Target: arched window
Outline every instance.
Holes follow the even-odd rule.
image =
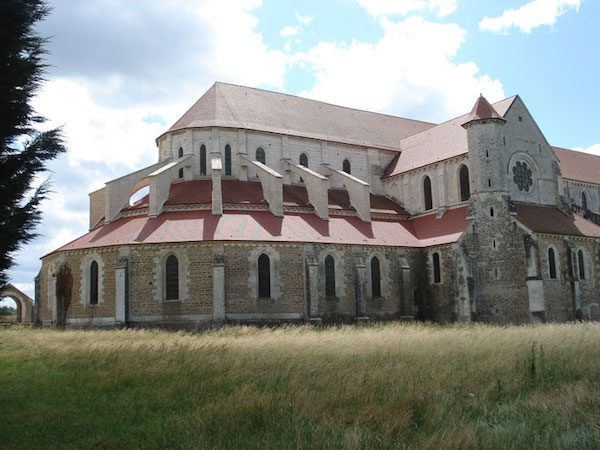
[[[207,167],[206,162],[206,147],[203,143],[200,148],[200,175],[204,176],[204,174],[205,176],[207,171],[206,169]]]
[[[268,298],[271,296],[270,287],[270,261],[269,257],[265,254],[261,254],[258,259],[258,296],[264,298]]]
[[[90,268],[90,287],[89,304],[98,304],[98,265],[96,261],[92,261]]]
[[[578,250],[578,256],[579,276],[580,280],[584,280],[586,276],[585,271],[585,262],[584,255],[582,250]]]
[[[371,260],[371,279],[372,293],[372,297],[381,297],[381,287],[380,270],[380,266],[379,261],[377,257],[373,257]]]
[[[327,297],[335,297],[336,293],[335,278],[335,265],[333,257],[329,254],[325,259],[325,288]]]
[[[467,165],[462,165],[459,172],[460,184],[460,195],[461,201],[467,201],[470,197],[469,171]]]
[[[549,249],[548,247],[548,262],[549,276],[552,280],[557,278],[556,261],[555,253],[554,249],[550,247]]]
[[[266,160],[265,153],[263,149],[264,148],[259,147],[256,151],[256,161],[258,161],[262,163],[262,164],[266,164]]]
[[[581,198],[582,204],[582,208],[586,210],[588,209],[587,202],[587,198],[586,193],[582,191]]]
[[[351,174],[351,164],[349,160],[348,159],[344,159],[343,164],[343,171],[348,174]]]
[[[440,257],[439,253],[435,252],[432,256],[433,262],[433,279],[434,283],[440,283],[441,281],[441,272],[440,261]]]
[[[425,176],[423,183],[424,201],[425,210],[431,210],[433,207],[432,198],[432,194],[431,181],[429,177]]]
[[[179,298],[179,287],[178,264],[178,260],[176,256],[170,255],[166,261],[166,300],[171,300]]]
[[[231,148],[229,144],[228,143],[225,147],[225,175],[229,176],[232,174],[231,165]]]
[[[304,167],[308,168],[308,156],[304,153],[302,153],[299,158],[299,164]]]
[[[178,151],[178,157],[181,158],[183,157],[183,150],[181,146]],[[179,178],[183,178],[183,168],[180,168],[178,174]]]

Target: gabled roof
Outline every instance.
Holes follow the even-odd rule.
[[[400,144],[401,154],[394,166],[390,168],[388,176],[393,176],[430,164],[448,159],[460,155],[467,154],[468,150],[467,137],[467,132],[462,126],[471,114],[466,114],[416,134],[403,139]],[[518,96],[513,96],[493,104],[493,108],[502,118]]]
[[[573,219],[557,208],[555,207],[543,206],[521,203],[515,203],[516,213],[515,219],[521,223],[530,230],[535,232],[544,233],[577,236],[582,236],[600,238],[600,227],[592,222],[576,214]]]
[[[497,113],[496,111],[483,96],[480,93],[480,96],[475,103],[470,113],[467,117],[462,125],[464,128],[468,123],[479,120],[492,119],[500,119],[504,121],[504,118]]]
[[[600,156],[593,155],[585,153],[557,147],[552,147],[560,162],[560,166],[563,178],[573,180],[597,184],[600,184]]]
[[[261,131],[385,149],[398,149],[401,138],[429,129],[435,124],[382,114],[343,107],[300,97],[253,88],[216,82],[166,133],[189,128],[210,127],[225,127]]]

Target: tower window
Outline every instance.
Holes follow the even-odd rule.
[[[325,259],[325,291],[327,297],[335,297],[336,293],[335,278],[335,265],[333,257],[329,254]]]
[[[379,261],[377,257],[373,257],[371,260],[371,279],[372,293],[372,297],[381,297],[381,287],[380,266]]]
[[[183,178],[184,174],[183,168],[180,168],[178,173],[178,177],[181,178]],[[183,149],[180,147],[178,151],[178,157],[181,158],[183,157]]]
[[[348,159],[344,159],[342,167],[344,172],[348,174],[351,174],[351,164],[349,160]]]
[[[204,176],[206,173],[207,164],[206,163],[206,147],[203,143],[200,148],[200,175]]]
[[[585,266],[585,262],[584,255],[582,250],[578,250],[578,258],[579,274],[579,278],[583,281],[586,277]]]
[[[262,298],[268,298],[271,296],[270,283],[270,261],[269,257],[265,254],[261,254],[258,259],[258,296]]]
[[[170,255],[167,259],[165,264],[166,276],[166,300],[174,300],[179,298],[179,283],[178,264],[178,260],[176,256]]]
[[[89,304],[98,304],[98,265],[96,261],[92,261],[90,268],[90,289]]]
[[[229,177],[232,173],[231,165],[231,148],[229,144],[228,143],[225,147],[225,175]]]
[[[490,217],[494,217],[495,211],[494,213],[494,208],[492,207],[490,207]]]
[[[460,197],[461,201],[467,201],[470,197],[469,171],[467,165],[462,165],[459,172],[460,184]]]
[[[262,149],[264,148],[258,147],[256,151],[256,161],[263,163],[261,164],[266,164],[266,160],[265,151]]]
[[[492,186],[491,179],[488,179],[488,187],[491,187]]]
[[[434,283],[440,283],[441,281],[441,273],[440,260],[440,256],[438,252],[434,252],[432,256],[433,264],[433,279]]]
[[[550,247],[549,249],[548,247],[548,261],[549,277],[552,279],[556,279],[557,277],[556,262],[556,258],[554,249]]]
[[[423,183],[424,201],[425,210],[430,210],[433,208],[432,195],[431,181],[429,177],[425,176]]]

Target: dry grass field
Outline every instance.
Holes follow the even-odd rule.
[[[62,331],[29,329],[0,329],[0,446],[4,448],[367,448],[600,448],[600,324],[547,325],[535,327],[447,326],[390,323],[317,329],[303,326],[262,329],[247,327],[230,327],[199,334],[131,330],[111,331]]]

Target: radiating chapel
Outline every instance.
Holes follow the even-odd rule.
[[[328,322],[397,319],[444,322],[533,323],[548,321],[593,320],[600,319],[600,157],[550,146],[519,95],[491,104],[480,96],[470,113],[438,124],[353,109],[279,93],[216,82],[173,126],[157,138],[158,162],[106,183],[104,187],[90,194],[90,232],[43,257],[42,268],[36,279],[36,318],[42,325],[95,326],[167,326],[197,328],[216,323]],[[132,195],[143,188],[148,194],[131,203]]]

